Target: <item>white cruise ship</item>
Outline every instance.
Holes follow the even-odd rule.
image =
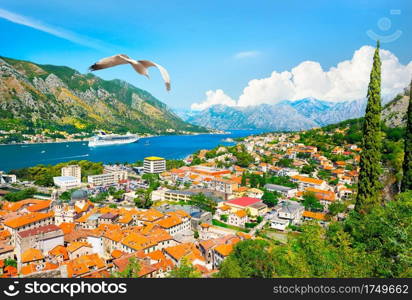
[[[115,145],[133,143],[139,140],[139,138],[137,135],[128,133],[125,135],[111,134],[107,134],[103,132],[102,132],[97,135],[93,137],[89,140],[88,145],[90,147],[102,146],[111,145]]]

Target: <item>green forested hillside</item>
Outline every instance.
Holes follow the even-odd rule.
[[[81,132],[90,132],[96,129],[100,129],[118,132],[153,133],[164,133],[173,129],[178,132],[204,132],[203,128],[186,123],[177,116],[163,103],[147,92],[123,81],[117,80],[106,81],[90,73],[82,74],[69,67],[37,64],[30,62],[0,57],[0,128],[5,131],[14,129],[23,133],[35,133],[39,130],[48,129],[52,131]]]

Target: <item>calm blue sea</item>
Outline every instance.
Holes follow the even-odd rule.
[[[62,162],[73,160],[88,160],[96,162],[112,163],[119,162],[134,162],[142,159],[147,156],[160,156],[169,159],[181,159],[194,152],[201,149],[210,149],[220,145],[229,145],[234,144],[222,141],[228,137],[232,138],[241,137],[261,133],[264,131],[240,130],[234,130],[230,134],[218,135],[206,134],[198,135],[160,136],[140,139],[137,143],[111,146],[104,146],[93,148],[89,148],[86,142],[55,143],[45,144],[11,145],[0,146],[0,170],[7,171],[14,169],[42,164],[55,164]]]

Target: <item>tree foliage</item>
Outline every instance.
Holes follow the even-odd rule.
[[[4,194],[4,199],[11,202],[14,202],[22,200],[29,198],[32,198],[35,193],[36,193],[36,189],[34,188],[30,188],[22,190],[18,191],[9,193],[5,195]]]
[[[382,184],[380,180],[381,172],[381,133],[380,129],[381,99],[380,93],[381,85],[381,63],[379,53],[379,41],[373,57],[373,66],[371,71],[367,97],[368,101],[366,109],[365,118],[363,124],[362,150],[360,162],[360,169],[358,183],[358,190],[355,209],[359,212],[366,213],[375,206],[381,204],[382,192]]]
[[[169,275],[170,278],[197,278],[201,277],[201,273],[195,269],[195,267],[185,258],[183,258],[178,266],[171,270],[171,271]]]
[[[190,200],[187,202],[191,205],[193,205],[203,210],[211,212],[213,214],[215,213],[217,205],[215,201],[209,197],[208,197],[202,193],[198,193],[200,194],[192,195]]]
[[[139,277],[139,273],[141,269],[141,267],[138,261],[135,257],[131,257],[133,258],[129,258],[128,264],[124,270],[123,271],[119,271],[112,273],[112,277],[117,278],[137,278]]]
[[[407,115],[407,122],[405,138],[404,147],[403,173],[403,175],[401,187],[401,191],[412,190],[412,83],[411,81],[410,88],[409,101]]]
[[[323,210],[323,205],[321,204],[320,203],[314,192],[305,192],[303,196],[303,204],[305,208],[306,209],[312,211],[318,211]]]
[[[412,209],[412,190],[406,193],[400,194],[395,201],[388,202],[385,206],[374,206],[368,214],[361,214],[353,211],[344,222],[334,222],[326,229],[315,222],[306,223],[301,228],[301,233],[297,235],[289,235],[287,244],[280,245],[262,240],[250,240],[239,242],[225,261],[220,265],[219,272],[216,277],[236,278],[241,277],[320,277],[324,278],[333,277],[388,277],[412,277]]]

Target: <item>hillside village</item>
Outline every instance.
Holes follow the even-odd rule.
[[[307,221],[313,221],[327,227],[331,220],[343,220],[353,207],[353,197],[356,192],[360,148],[354,144],[333,146],[325,151],[300,143],[300,133],[272,133],[244,138],[234,146],[221,146],[211,150],[202,150],[188,157],[177,167],[170,167],[162,157],[147,157],[142,165],[105,165],[102,174],[87,176],[87,182],[82,181],[82,171],[79,165],[68,165],[61,169],[61,176],[54,177],[54,188],[42,187],[11,174],[1,173],[2,197],[0,216],[0,268],[2,277],[108,277],[126,270],[131,258],[135,258],[140,264],[138,277],[167,277],[172,270],[189,262],[202,277],[210,277],[219,270],[220,264],[231,252],[236,243],[249,239],[277,239],[284,243],[288,233],[299,234],[300,226]],[[37,192],[19,197],[12,197],[27,190],[14,191],[13,187],[36,188]],[[346,130],[337,128],[332,132],[320,132],[325,135],[342,134]]]

